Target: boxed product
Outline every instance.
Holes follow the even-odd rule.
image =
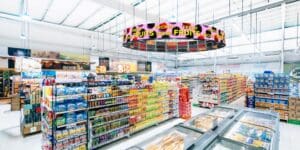
[[[289,111],[289,119],[293,120],[297,119],[296,114],[297,113],[293,111]]]

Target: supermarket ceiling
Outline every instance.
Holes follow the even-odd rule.
[[[258,28],[262,31],[274,30],[281,27],[280,6],[283,1],[287,2],[286,15],[286,26],[294,26],[297,24],[296,13],[300,8],[300,3],[295,0],[218,0],[218,4],[211,0],[135,0],[0,0],[0,15],[8,15],[20,17],[25,14],[34,20],[54,24],[76,28],[107,33],[120,36],[124,28],[137,24],[148,22],[173,21],[184,22],[193,22],[210,24],[224,29],[228,37],[232,36],[239,35],[241,30],[245,33],[250,33],[252,28],[254,32],[258,32]],[[232,29],[233,22],[239,29]]]

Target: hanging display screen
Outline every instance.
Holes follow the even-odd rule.
[[[172,52],[176,52],[177,50],[177,43],[175,42],[168,42],[166,43],[167,49],[167,51]]]
[[[156,48],[158,52],[164,52],[166,49],[166,43],[164,42],[156,42]]]
[[[198,41],[190,41],[189,44],[189,51],[192,52],[198,51],[197,42]]]
[[[11,56],[19,56],[30,57],[31,55],[31,50],[29,49],[16,48],[8,47],[8,55]]]
[[[187,52],[187,48],[188,50],[187,45],[188,47],[188,42],[178,42],[178,52]]]

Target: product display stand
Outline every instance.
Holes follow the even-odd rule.
[[[25,136],[33,134],[38,133],[41,131],[41,105],[40,107],[42,97],[41,93],[41,89],[40,85],[41,81],[41,76],[40,72],[22,72],[22,87],[20,90],[20,95],[24,100],[24,104],[21,110],[21,124],[20,122],[21,132],[23,136]]]
[[[291,80],[290,81],[290,90],[289,105],[289,110],[288,123],[300,125],[300,89],[300,80],[299,76],[290,76]]]
[[[199,105],[201,107],[206,107],[211,108],[224,103],[230,103],[236,100],[245,94],[246,82],[246,77],[242,75],[236,74],[225,74],[217,75],[213,73],[208,73],[206,74],[200,74],[199,76],[201,87],[200,93],[201,93],[197,99],[198,99]]]
[[[130,95],[135,95],[130,98],[130,125],[131,123],[130,130],[131,134],[138,132],[142,130],[170,119],[178,116],[178,93],[176,89],[169,82],[163,81],[155,81],[152,85],[148,85],[142,88],[132,89],[130,91]]]
[[[219,83],[216,74],[211,73],[209,74],[201,74],[199,75],[200,83],[201,87],[200,92],[201,93],[198,98],[199,106],[202,107],[207,107],[211,108],[215,106],[216,105],[220,104],[219,98],[220,100],[219,87]]]
[[[129,81],[120,81],[116,80],[104,81],[96,81],[93,79],[89,79],[87,87],[88,95],[87,95],[89,111],[88,110],[89,130],[89,145],[90,149],[97,149],[107,144],[125,137],[129,135],[129,118],[128,99],[129,101],[128,89],[132,83]]]
[[[189,88],[185,87],[183,87],[179,89],[179,117],[183,119],[187,119],[191,118],[191,104],[190,100],[189,96],[190,98]]]
[[[288,108],[289,88],[289,76],[285,74],[277,74],[266,72],[263,74],[255,74],[255,79],[256,77],[254,90],[255,94],[255,107],[258,109],[268,109],[273,110],[279,113],[280,115],[280,119],[283,120],[288,120]]]
[[[87,92],[84,83],[80,82],[55,83],[54,79],[53,81],[47,82],[43,87],[42,120],[43,138],[43,142],[42,149],[47,150],[62,150],[66,149],[79,150],[87,150],[87,137],[88,133],[87,126],[87,100],[85,99]]]

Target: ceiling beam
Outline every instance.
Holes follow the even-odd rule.
[[[107,20],[103,22],[102,22],[95,26],[89,29],[89,30],[94,31],[95,31],[102,26],[110,22],[120,16],[122,13],[117,13],[117,14],[113,16]]]
[[[209,25],[217,23],[222,21],[223,20],[229,19],[235,17],[239,17],[254,13],[260,12],[266,10],[266,9],[270,9],[278,7],[280,7],[282,3],[286,3],[287,4],[295,2],[297,2],[297,0],[281,0],[281,1],[270,3],[267,4],[262,6],[246,10],[245,10],[242,12],[240,12],[228,15],[228,16],[221,17],[207,22],[202,23],[205,24]]]
[[[145,18],[145,14],[146,14],[144,9],[140,9],[134,8],[145,1],[147,0],[141,0],[141,1],[131,5],[126,3],[122,4],[121,3],[119,0],[95,0],[93,1],[102,5],[104,5],[113,9],[115,9],[121,11],[121,13],[120,15],[124,13],[129,14],[129,15],[143,19],[147,19]],[[108,19],[109,20],[105,22],[107,23],[101,23],[94,27],[89,30],[96,30],[105,24],[110,22],[111,21],[117,17],[113,16],[112,18]],[[148,13],[147,14],[148,18],[157,18],[157,15],[152,14]],[[166,21],[166,19],[162,18],[159,19],[162,21]],[[149,20],[151,23],[151,21],[153,22],[156,20]],[[126,2],[125,0],[124,2]]]
[[[55,0],[50,0],[46,9],[41,19],[39,20],[42,21],[45,19],[45,18],[48,12],[54,1]]]
[[[63,20],[57,24],[63,24],[67,19],[77,8],[83,0],[79,0],[77,3],[72,9],[65,17],[64,19],[63,17]]]
[[[101,7],[97,9],[87,17],[83,20],[77,25],[74,27],[79,27],[91,18],[100,11],[103,7]]]

